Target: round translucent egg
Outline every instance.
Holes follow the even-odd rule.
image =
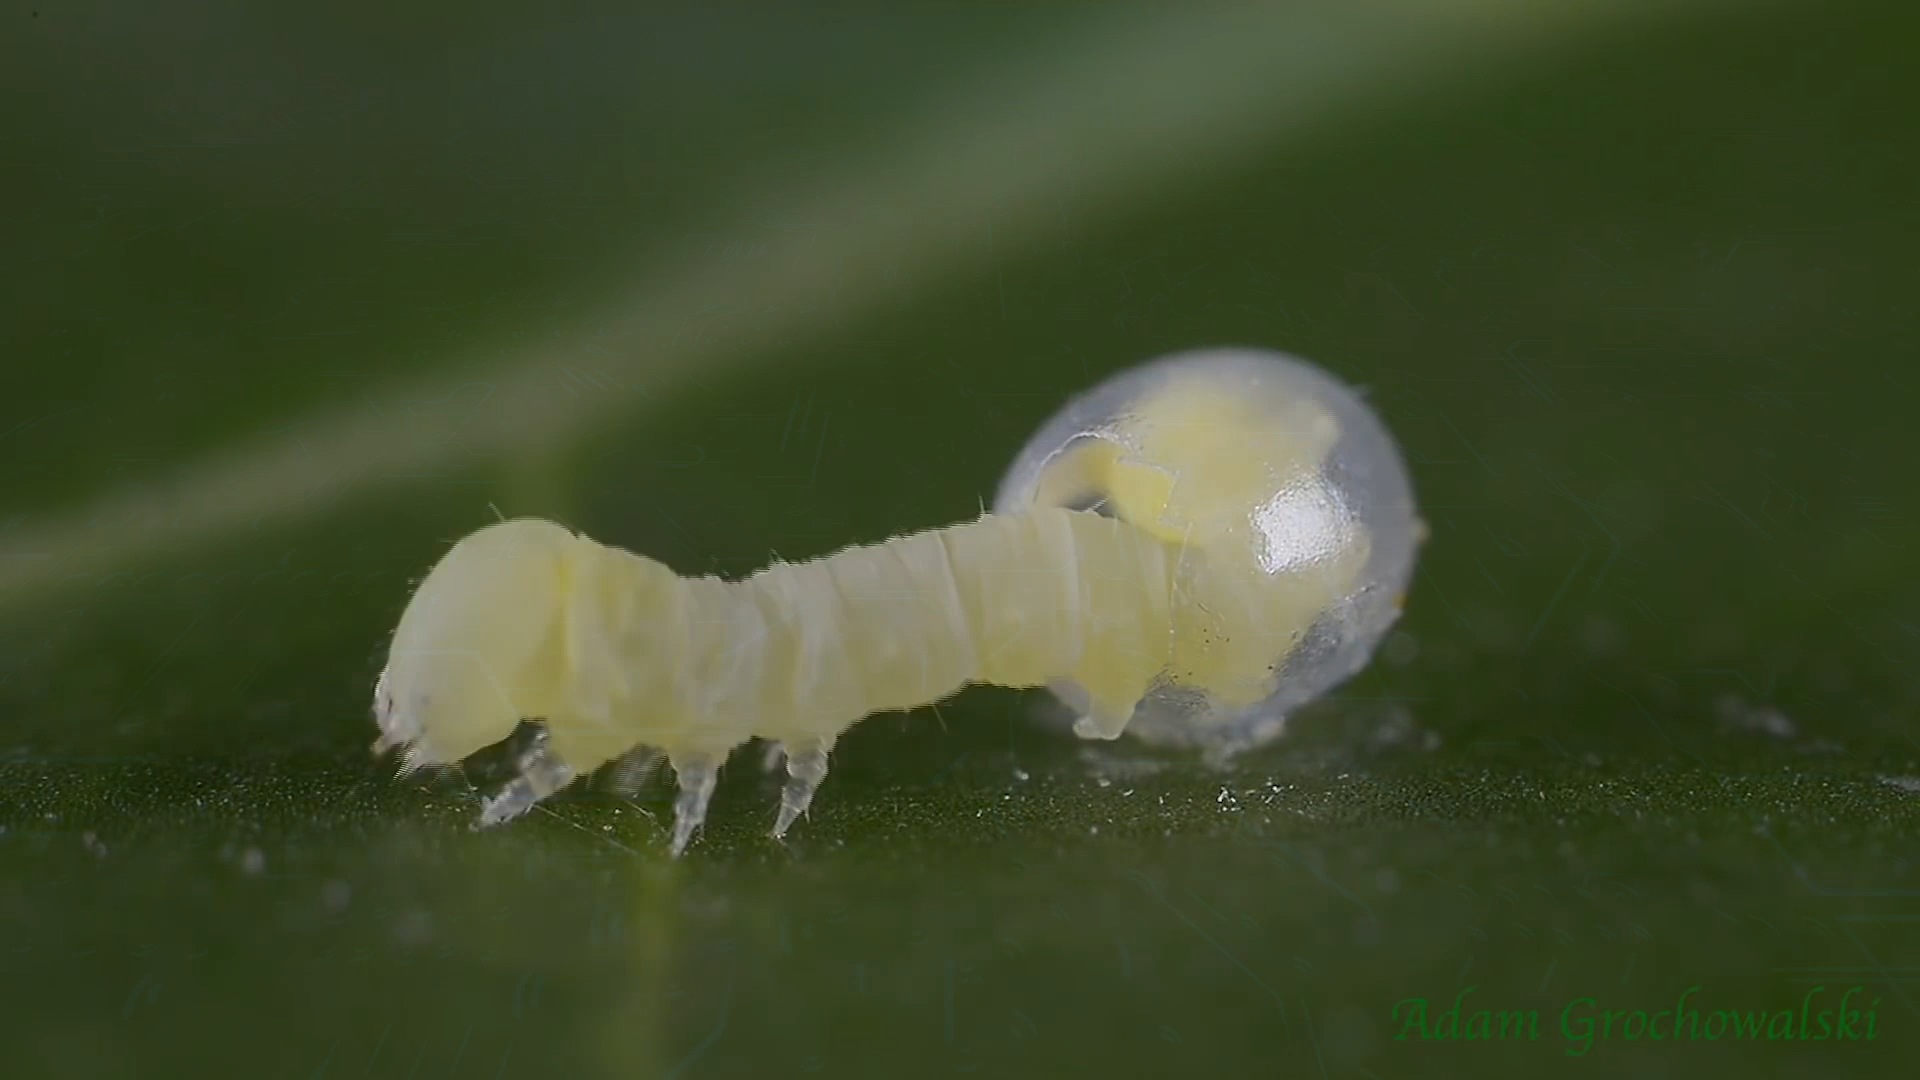
[[[1424,534],[1403,458],[1386,426],[1356,391],[1311,363],[1277,352],[1243,347],[1182,352],[1130,368],[1070,400],[1031,437],[1001,481],[993,507],[998,514],[1046,504],[1097,510],[1124,518],[1097,484],[1060,479],[1089,440],[1109,443],[1117,457],[1160,473],[1173,491],[1196,490],[1210,481],[1211,515],[1200,520],[1198,543],[1229,544],[1263,575],[1298,574],[1341,563],[1343,585],[1275,659],[1271,694],[1252,707],[1223,708],[1202,694],[1163,684],[1139,704],[1126,730],[1151,743],[1197,748],[1219,757],[1268,741],[1283,732],[1286,716],[1360,672],[1399,616]],[[1174,450],[1141,435],[1156,410],[1172,399],[1187,404],[1188,425],[1206,429]],[[1075,714],[1084,710],[1087,696],[1072,682],[1055,682],[1050,688]],[[1209,401],[1229,403],[1216,430],[1204,423]]]

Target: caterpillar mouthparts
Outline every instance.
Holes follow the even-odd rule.
[[[1081,738],[1116,738],[1128,730],[1154,743],[1195,747],[1218,760],[1279,735],[1287,714],[1359,672],[1398,615],[1423,533],[1402,459],[1387,429],[1353,391],[1305,361],[1258,350],[1210,350],[1169,356],[1120,373],[1066,404],[1022,449],[981,518],[797,563],[775,563],[740,581],[678,576],[661,564],[534,518],[497,522],[462,538],[433,568],[408,601],[375,690],[376,752],[401,751],[403,770],[453,763],[508,737],[525,718],[544,721],[507,784],[484,802],[479,825],[500,825],[610,762],[616,787],[629,792],[664,762],[678,780],[670,850],[678,856],[703,824],[721,762],[752,737],[769,741],[768,768],[787,772],[771,834],[778,839],[808,810],[838,735],[870,713],[933,704],[971,683],[1049,689],[1073,711]]]

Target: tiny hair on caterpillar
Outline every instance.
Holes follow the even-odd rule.
[[[1223,758],[1281,734],[1287,714],[1358,673],[1398,616],[1424,533],[1400,451],[1382,422],[1354,391],[1311,363],[1253,348],[1179,353],[1126,370],[1070,401],[1028,441],[980,518],[796,563],[776,562],[740,580],[678,575],[664,565],[537,518],[499,521],[458,540],[421,581],[401,617],[375,690],[376,752],[400,751],[403,771],[456,763],[511,736],[524,719],[542,722],[513,779],[483,803],[480,825],[504,823],[603,765],[630,787],[664,761],[678,780],[670,848],[678,856],[704,822],[719,768],[733,750],[755,737],[772,743],[786,774],[771,835],[779,839],[808,810],[838,736],[870,713],[936,704],[969,683],[1048,689],[1072,710],[1080,738],[1113,739],[1126,734]]]

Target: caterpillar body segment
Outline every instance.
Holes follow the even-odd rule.
[[[678,576],[659,562],[587,539],[551,522],[523,519],[490,525],[456,543],[422,582],[402,617],[376,691],[377,750],[402,749],[403,768],[452,763],[507,737],[524,718],[545,721],[513,780],[485,803],[481,824],[501,823],[611,761],[617,787],[631,788],[664,759],[678,782],[671,850],[680,853],[703,822],[721,763],[748,739],[768,739],[786,773],[772,833],[778,838],[808,809],[839,734],[870,713],[932,704],[970,683],[1049,688],[1072,707],[1079,736],[1112,739],[1129,730],[1222,753],[1271,737],[1287,710],[1357,671],[1398,610],[1418,527],[1398,455],[1373,414],[1323,372],[1275,354],[1213,353],[1175,357],[1122,375],[1071,403],[1022,451],[990,512],[975,520],[797,563],[776,563],[742,580]]]
[[[1120,522],[1093,514],[1053,509],[1024,515],[998,515],[799,563],[777,563],[741,581],[675,577],[658,563],[578,537],[572,558],[575,587],[557,648],[571,692],[548,717],[554,752],[585,772],[644,743],[674,753],[722,755],[753,736],[788,744],[837,735],[865,715],[937,702],[971,681],[1030,688],[1067,674],[1112,690],[1096,695],[1101,708],[1124,714],[1171,657],[1170,594],[1174,552]]]

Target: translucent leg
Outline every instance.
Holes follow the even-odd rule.
[[[830,739],[816,738],[782,745],[785,752],[788,779],[783,789],[777,818],[771,835],[777,839],[782,838],[797,818],[806,812],[828,769],[828,756],[832,743]]]
[[[1081,714],[1072,727],[1074,732],[1081,739],[1117,740],[1127,727],[1136,709],[1136,704],[1146,693],[1147,685],[1130,682],[1121,682],[1116,685],[1083,687]]]
[[[522,754],[518,762],[520,773],[500,791],[484,803],[479,827],[488,827],[502,823],[524,814],[539,801],[564,788],[574,777],[574,771],[550,752],[547,734],[543,731],[536,735],[533,745]]]
[[[675,817],[671,845],[671,853],[677,857],[684,851],[694,832],[703,825],[710,799],[716,786],[718,762],[706,753],[685,756],[669,755],[680,787],[674,805]]]
[[[621,798],[629,798],[635,795],[651,775],[666,759],[666,752],[656,747],[641,745],[621,756],[613,765],[608,785]]]

